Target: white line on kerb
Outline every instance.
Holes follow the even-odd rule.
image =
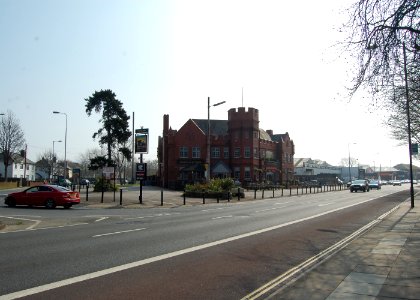
[[[212,247],[263,233],[278,229],[284,227],[302,222],[345,209],[371,201],[372,200],[367,200],[331,210],[318,214],[289,222],[239,235],[224,239],[188,248],[153,257],[118,266],[86,274],[63,280],[16,292],[1,296],[0,295],[0,300],[13,299],[27,296],[58,288],[87,280],[96,278],[118,272],[163,260]]]
[[[99,237],[112,235],[125,233],[138,231],[147,229],[145,228],[140,228],[136,229],[123,231],[114,232],[110,233],[100,234],[92,236],[94,238]]]

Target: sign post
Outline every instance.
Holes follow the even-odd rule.
[[[143,155],[144,153],[148,153],[148,142],[149,130],[145,128],[140,128],[142,129],[136,129],[135,132],[135,153],[140,153],[140,163],[137,163],[136,168],[136,180],[139,180],[140,184],[140,190],[139,201],[141,205],[142,203],[142,183],[145,178],[146,180],[147,174],[147,164],[143,164]]]

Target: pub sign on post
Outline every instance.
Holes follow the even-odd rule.
[[[145,180],[147,176],[147,163],[136,163],[136,180]]]
[[[148,153],[148,129],[145,129],[141,128],[143,129],[136,129],[135,132],[135,153]]]

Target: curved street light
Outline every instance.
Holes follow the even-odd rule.
[[[224,101],[211,105],[210,104],[210,97],[208,97],[208,117],[207,122],[208,120],[207,137],[207,153],[206,160],[207,168],[206,172],[207,176],[206,181],[209,182],[210,180],[211,171],[210,166],[210,152],[211,148],[210,145],[211,141],[210,136],[210,107],[213,106],[218,106],[222,104],[226,103],[226,101]]]
[[[66,119],[65,128],[65,155],[64,178],[65,180],[67,177],[67,165],[66,152],[67,136],[67,114],[63,112],[55,111],[52,112],[55,114],[61,114],[65,115],[65,121]]]

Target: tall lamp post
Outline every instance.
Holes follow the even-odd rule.
[[[404,80],[405,84],[406,104],[407,125],[408,139],[409,154],[409,158],[410,186],[410,190],[411,208],[414,208],[414,194],[413,179],[412,152],[411,128],[410,109],[409,103],[410,103],[409,95],[408,78],[407,68],[406,47],[404,42],[403,44],[403,48],[404,68]]]
[[[210,157],[210,149],[211,151],[210,143],[211,139],[210,138],[210,107],[213,106],[218,106],[225,103],[227,101],[224,101],[217,103],[213,105],[210,105],[210,97],[208,97],[208,117],[207,140],[207,151],[206,162],[207,166],[206,175],[206,181],[209,182],[210,180]]]
[[[53,145],[52,160],[52,166],[51,175],[51,179],[53,178],[54,172],[54,164],[55,152],[55,148],[54,146],[55,142],[63,142],[60,140],[56,140],[58,141],[53,141]]]
[[[351,179],[351,163],[350,148],[350,144],[357,144],[355,143],[348,143],[348,166],[349,178],[349,182],[353,181]]]
[[[63,112],[55,111],[52,112],[55,114],[61,114],[65,115],[65,121],[66,119],[65,128],[65,157],[64,174],[64,179],[68,178],[67,177],[67,165],[66,152],[67,136],[67,114]]]

